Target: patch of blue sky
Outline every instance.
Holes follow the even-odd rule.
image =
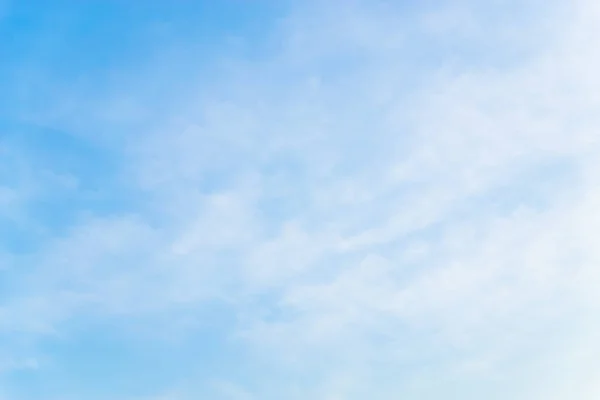
[[[40,234],[44,236],[64,233],[64,229],[72,224],[83,215],[88,214],[108,215],[125,211],[132,206],[127,185],[119,180],[119,162],[118,155],[108,153],[71,134],[50,128],[40,127],[29,124],[7,123],[2,126],[2,144],[7,155],[3,157],[2,174],[2,183],[26,197],[21,200],[19,210],[4,216],[17,222],[26,216],[27,222],[25,226],[32,228],[22,233],[33,239]]]
[[[172,341],[155,340],[150,343],[139,338],[135,329],[128,332],[121,327],[116,329],[109,323],[91,323],[84,328],[74,329],[68,334],[46,339],[38,346],[41,355],[39,369],[24,369],[10,373],[8,384],[17,396],[27,398],[35,398],[46,393],[59,393],[69,396],[85,395],[91,399],[102,399],[115,396],[126,398],[130,397],[151,396],[176,382],[185,383],[192,375],[204,379],[215,379],[230,372],[236,364],[237,357],[226,344],[221,330],[203,331],[188,340],[181,341],[174,345]]]
[[[598,304],[594,294],[596,247],[590,240],[596,230],[594,201],[597,146],[589,134],[598,128],[591,114],[595,76],[578,73],[580,66],[599,64],[590,52],[574,57],[568,49],[585,45],[574,32],[579,16],[554,3],[542,9],[540,0],[499,2],[332,2],[218,1],[57,1],[10,2],[0,13],[0,351],[0,400],[50,399],[185,400],[200,397],[214,399],[396,399],[439,398],[455,392],[462,398],[545,398],[540,376],[554,373],[540,366],[558,342],[570,351],[578,346],[577,324]],[[565,330],[553,336],[542,333],[555,322]],[[597,370],[597,366],[581,362],[579,369]],[[572,10],[593,8],[582,0]],[[567,96],[561,87],[582,91]],[[576,96],[585,107],[572,106]]]

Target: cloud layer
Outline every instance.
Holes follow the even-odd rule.
[[[600,10],[593,2],[494,2],[487,4],[437,2],[412,8],[391,2],[310,3],[289,4],[259,39],[231,38],[231,46],[207,60],[195,51],[193,41],[177,37],[114,72],[90,72],[104,87],[68,80],[47,85],[48,107],[40,108],[25,95],[7,117],[0,143],[0,369],[8,400],[37,398],[30,384],[46,390],[45,398],[186,400],[199,397],[219,399],[435,399],[449,396],[467,399],[595,399],[600,394],[598,357],[600,262],[597,240],[600,230],[600,57],[598,50]],[[34,90],[23,80],[19,94]]]

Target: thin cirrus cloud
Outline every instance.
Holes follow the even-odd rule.
[[[235,12],[208,5],[175,5],[170,8],[109,5],[32,11],[9,4],[0,21],[16,39],[9,43],[1,78],[14,102],[3,100],[0,178],[0,378],[6,400],[39,398],[142,399],[364,399],[504,398],[591,399],[598,397],[598,294],[600,256],[595,239],[600,231],[600,102],[598,5],[584,0],[570,3],[529,1],[485,4],[437,2],[412,6],[389,2],[238,4]],[[99,51],[64,64],[59,56],[74,57],[92,43]],[[31,33],[16,21],[29,20]]]

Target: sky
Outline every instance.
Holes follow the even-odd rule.
[[[593,400],[600,398],[600,97],[600,4],[594,0],[424,0],[202,0],[152,1],[0,0],[0,400],[377,400],[498,399]]]

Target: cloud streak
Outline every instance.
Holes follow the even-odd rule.
[[[181,92],[160,91],[170,83],[180,88],[179,77],[161,74],[140,83],[135,76],[120,78],[130,86],[110,88],[101,100],[86,98],[88,91],[71,92],[72,112],[35,114],[35,123],[70,133],[81,143],[93,143],[101,154],[97,168],[111,165],[109,178],[86,187],[88,176],[103,176],[80,160],[60,171],[77,183],[62,194],[76,201],[64,225],[51,225],[42,218],[34,225],[44,232],[25,254],[3,248],[0,273],[13,289],[0,296],[0,333],[8,345],[0,345],[0,354],[9,353],[13,341],[23,354],[51,361],[36,363],[35,374],[51,376],[68,356],[52,351],[52,341],[79,341],[96,328],[126,347],[173,349],[179,356],[155,356],[170,366],[180,362],[190,369],[176,378],[167,370],[157,391],[134,381],[109,398],[187,399],[202,396],[219,399],[421,399],[451,395],[463,398],[503,398],[594,399],[597,395],[598,310],[599,254],[594,239],[600,231],[600,186],[599,55],[594,46],[600,35],[598,7],[590,1],[545,5],[531,1],[483,6],[464,2],[409,8],[390,2],[353,2],[344,8],[317,2],[289,6],[288,15],[272,30],[263,54],[245,57],[229,53],[214,62],[219,75],[208,85],[211,68],[194,59],[202,73],[188,76]],[[23,215],[34,216],[54,189],[36,192],[32,203],[2,175],[0,205],[23,207]],[[88,388],[65,385],[56,396],[86,396],[95,389],[92,382]],[[158,60],[145,70],[155,72],[191,58]],[[30,146],[20,144],[9,151],[18,160]],[[52,157],[36,169],[57,173]],[[201,357],[212,346],[223,355],[209,360]],[[145,367],[128,373],[152,377]],[[146,85],[160,93],[148,101]],[[7,385],[18,386],[1,370]],[[182,353],[199,354],[195,362]]]

